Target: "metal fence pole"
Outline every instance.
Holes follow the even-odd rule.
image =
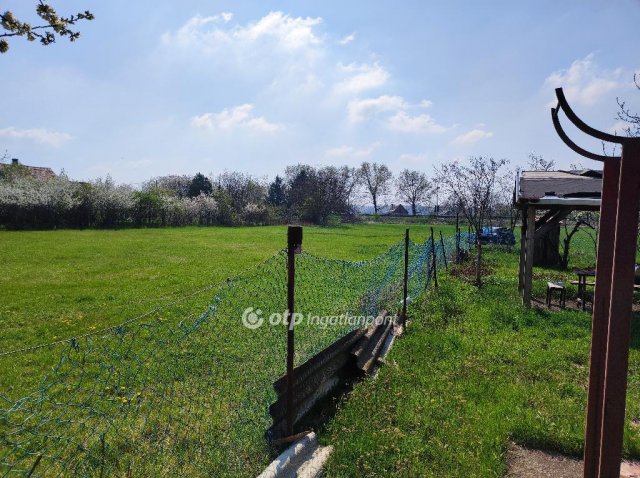
[[[287,436],[293,435],[293,423],[295,419],[294,406],[294,321],[295,291],[295,254],[302,245],[303,231],[301,226],[289,226],[287,236],[287,267],[288,271],[287,290],[287,396],[286,431]]]
[[[445,270],[448,270],[448,266],[447,262],[446,251],[443,239],[443,236],[441,231],[439,231],[440,241],[442,249],[444,262]]]
[[[456,263],[460,263],[460,238],[459,217],[459,213],[456,213],[456,227],[455,232],[456,236],[456,250],[455,261]]]
[[[612,278],[611,283],[608,335],[604,381],[599,477],[617,477],[620,473],[622,453],[629,352],[632,314],[636,250],[640,193],[640,139],[623,145],[620,169]]]
[[[435,244],[433,227],[430,228],[431,235],[432,257],[432,270],[434,281],[434,288],[436,289],[438,288],[437,273],[437,265]]]
[[[405,232],[405,239],[404,262],[404,276],[403,293],[402,320],[402,326],[405,327],[406,326],[407,312],[407,305],[408,283],[408,273],[409,251],[409,228],[407,228]]]

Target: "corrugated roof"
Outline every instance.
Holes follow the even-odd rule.
[[[571,172],[563,171],[524,171],[519,175],[517,201],[519,203],[525,201],[536,201],[543,197],[556,196],[560,198],[599,198],[601,193],[602,183],[602,179],[596,176],[597,171],[584,171]]]

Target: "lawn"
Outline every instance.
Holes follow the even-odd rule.
[[[412,321],[407,333],[395,344],[377,378],[358,384],[339,410],[322,440],[335,446],[326,476],[352,476],[501,477],[506,470],[506,452],[510,442],[580,456],[582,451],[586,398],[591,317],[588,312],[523,309],[517,291],[517,251],[489,250],[486,255],[492,271],[481,290],[456,277],[443,277],[439,291],[432,291],[411,307]],[[624,448],[626,456],[640,458],[640,331],[636,316],[630,358],[630,373]],[[570,273],[549,269],[535,268],[539,283],[548,277],[569,278]],[[588,265],[592,258],[588,251],[578,250],[574,265]],[[542,285],[536,284],[536,290],[543,295]]]
[[[46,392],[31,396],[0,422],[29,446],[0,447],[0,462],[16,463],[26,471],[42,448],[52,459],[42,459],[43,475],[60,473],[94,476],[104,474],[138,475],[173,474],[232,476],[255,475],[273,456],[262,435],[271,422],[266,408],[274,399],[271,382],[283,372],[284,335],[272,327],[251,331],[238,326],[238,306],[264,304],[265,310],[283,310],[285,269],[282,255],[273,255],[285,245],[286,227],[199,228],[94,231],[0,232],[3,300],[0,306],[0,351],[11,350],[98,331],[164,305],[162,309],[129,325],[77,341],[0,358],[0,397],[7,397],[6,405],[44,383]],[[505,452],[510,441],[579,455],[582,445],[590,329],[589,313],[522,309],[517,292],[517,251],[486,248],[491,273],[481,291],[458,278],[440,274],[440,287],[411,304],[412,323],[406,335],[397,341],[377,379],[359,383],[320,437],[337,448],[325,476],[501,476],[505,469]],[[364,294],[397,278],[401,248],[388,249],[403,239],[405,224],[366,224],[336,228],[305,227],[304,250],[309,254],[299,259],[300,305],[307,310],[326,314],[345,307]],[[625,454],[640,457],[640,386],[640,333],[635,326],[632,344]],[[338,332],[301,329],[296,333],[302,359],[334,339]],[[576,235],[571,266],[590,266],[595,258],[587,236]],[[534,292],[541,298],[546,279],[569,279],[570,272],[536,268]],[[410,225],[414,241],[424,241],[429,233],[427,225]],[[445,235],[453,233],[453,226],[437,226]],[[176,300],[202,289],[200,293],[173,305]],[[44,420],[42,429],[29,424]],[[382,260],[357,262],[379,256]]]
[[[282,328],[268,327],[252,331],[241,326],[240,315],[245,306],[260,306],[266,313],[284,310],[286,267],[280,251],[287,233],[284,227],[263,228],[208,228],[0,233],[0,259],[6,266],[1,285],[6,295],[0,313],[2,350],[28,347],[73,336],[80,339],[0,358],[2,377],[0,393],[7,408],[0,421],[10,440],[0,447],[1,461],[26,472],[41,452],[48,457],[42,461],[43,474],[201,474],[235,476],[257,473],[268,461],[271,453],[262,435],[269,425],[268,406],[274,399],[271,383],[283,373],[285,340]],[[358,309],[362,297],[387,295],[401,273],[403,225],[363,225],[338,228],[305,228],[304,253],[298,260],[300,310],[329,315]],[[298,363],[339,336],[342,330],[317,330],[300,328],[296,348]],[[166,306],[138,320],[89,337],[80,337],[136,316],[159,305]],[[414,225],[413,240],[424,241],[428,228]],[[40,391],[17,403],[15,399],[38,387]],[[204,288],[202,292],[175,304],[176,299]],[[375,261],[361,261],[379,255]]]
[[[119,323],[233,276],[269,257],[286,245],[286,227],[197,228],[100,230],[70,231],[0,232],[0,262],[3,268],[0,285],[3,292],[0,304],[0,352],[33,346],[93,331]],[[318,255],[347,260],[359,260],[375,256],[403,238],[405,226],[380,224],[331,228],[305,227],[304,248]],[[15,396],[17,389],[21,392],[33,388],[59,354],[56,348],[20,356],[12,356],[10,361],[0,358],[0,394]],[[427,233],[426,226],[414,226],[412,236],[415,240],[425,240]],[[193,312],[204,310],[208,300],[206,296],[204,301],[193,303]]]

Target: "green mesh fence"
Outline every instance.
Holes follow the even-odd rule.
[[[282,322],[286,305],[286,251],[281,251],[254,268],[214,288],[209,288],[154,310],[140,318],[97,333],[64,341],[55,370],[46,376],[38,390],[18,400],[0,394],[0,476],[254,476],[267,464],[273,452],[264,436],[271,423],[267,408],[276,398],[271,384],[286,372],[286,328]],[[357,321],[338,320],[342,317],[371,317],[384,310],[394,313],[401,308],[404,265],[404,245],[402,241],[374,259],[363,261],[345,261],[322,258],[306,252],[296,256],[296,311],[304,317],[296,327],[296,366],[361,324]],[[417,297],[430,285],[432,244],[428,241],[421,244],[409,243],[409,297]],[[444,244],[434,243],[438,266],[454,254],[456,238],[447,238]],[[11,367],[12,354],[0,357],[1,367]],[[320,323],[309,323],[309,317],[333,317]]]

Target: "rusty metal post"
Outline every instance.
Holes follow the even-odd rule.
[[[294,383],[295,379],[294,374],[294,320],[295,296],[295,256],[302,244],[303,230],[301,226],[289,226],[287,237],[287,267],[288,271],[287,290],[287,396],[286,429],[286,436],[293,436],[293,423],[295,419],[294,400]]]
[[[584,477],[597,477],[599,463],[602,422],[604,375],[608,329],[608,322],[613,264],[613,246],[615,239],[615,230],[617,206],[617,198],[620,169],[620,161],[615,158],[610,158],[604,162],[597,254],[596,272],[598,279],[595,286],[593,306],[592,332],[589,377],[589,384],[584,454]]]
[[[409,228],[407,228],[405,232],[404,264],[404,270],[403,293],[402,317],[401,321],[402,327],[406,327],[407,313],[407,306],[408,284],[408,273],[409,251]]]
[[[431,234],[432,256],[432,272],[434,280],[434,288],[436,289],[438,288],[437,275],[437,266],[436,253],[433,227],[431,227],[430,230]]]
[[[460,263],[460,238],[459,217],[459,213],[456,213],[456,227],[455,231],[456,237],[456,249],[455,262],[456,264]]]
[[[443,258],[444,262],[445,270],[448,270],[448,266],[447,262],[446,251],[443,239],[443,236],[441,231],[439,231],[440,241],[442,249],[443,254]]]
[[[558,107],[551,110],[552,118],[556,132],[569,148],[581,155],[605,163],[601,207],[601,216],[596,277],[596,290],[594,294],[592,339],[589,392],[585,438],[585,455],[584,478],[615,478],[619,477],[622,454],[633,294],[640,194],[640,138],[621,137],[599,131],[587,125],[575,114],[567,102],[562,89],[557,88]],[[572,141],[563,130],[558,115],[561,109],[573,124],[584,133],[599,140],[622,145],[622,157],[599,155],[585,150]]]
[[[604,374],[604,396],[603,403],[599,478],[619,477],[622,453],[625,407],[632,312],[632,308],[640,194],[640,139],[623,145],[620,168],[612,280],[611,284],[609,318],[606,359]]]

